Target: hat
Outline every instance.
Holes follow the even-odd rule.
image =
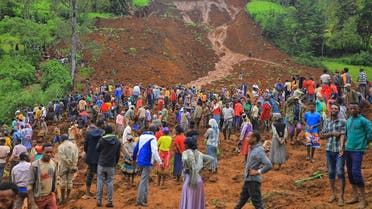
[[[168,127],[164,127],[163,126],[162,131],[164,134],[169,134],[170,131]]]
[[[350,82],[349,84],[348,82],[347,85],[346,83],[344,87],[346,88],[350,88],[351,86]]]

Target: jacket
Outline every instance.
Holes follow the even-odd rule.
[[[266,155],[263,147],[260,143],[256,145],[251,147],[251,149],[248,155],[247,160],[244,176],[244,180],[247,181],[255,181],[260,183],[262,182],[262,178],[261,174],[263,174],[272,169],[272,164],[271,162]],[[260,174],[261,175],[250,176],[249,173],[250,170],[259,170]]]
[[[98,161],[99,154],[96,149],[97,144],[99,140],[100,140],[104,133],[104,130],[98,128],[94,126],[92,126],[88,131],[85,139],[84,146],[84,150],[86,154],[86,163],[90,165],[97,165]]]
[[[99,165],[103,167],[115,167],[118,163],[120,158],[121,144],[117,136],[110,134],[103,136],[101,140],[97,143],[96,149],[99,153],[98,164]]]
[[[145,132],[140,136],[139,140],[134,149],[133,156],[132,156],[134,160],[137,160],[137,165],[140,166],[152,166],[155,160],[159,163],[162,163],[158,151],[158,145],[155,137],[153,133],[151,132]]]

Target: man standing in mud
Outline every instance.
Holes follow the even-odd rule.
[[[28,186],[28,195],[31,206],[31,209],[57,209],[56,197],[57,175],[57,164],[52,158],[54,153],[52,144],[44,144],[42,150],[43,155],[41,159],[34,161],[31,165],[30,174],[30,178]]]
[[[346,126],[347,134],[347,140],[345,148],[345,157],[347,169],[349,180],[352,186],[353,190],[353,198],[345,203],[352,204],[359,203],[358,209],[367,208],[368,205],[366,197],[364,180],[362,174],[362,163],[364,154],[365,154],[368,142],[372,140],[372,131],[371,122],[360,114],[359,103],[350,103],[349,109],[351,117],[347,121]],[[360,194],[361,195],[357,194],[359,189]]]
[[[97,122],[97,126],[96,127],[93,123],[88,127],[86,137],[84,143],[84,150],[86,154],[86,159],[85,161],[88,166],[87,170],[86,183],[86,193],[84,197],[82,197],[86,199],[92,196],[93,196],[90,190],[93,179],[95,173],[97,173],[97,167],[99,154],[96,149],[96,146],[99,140],[100,140],[104,133],[103,126],[104,128],[104,121],[101,120]]]
[[[346,131],[346,121],[338,116],[340,108],[336,105],[332,105],[330,110],[331,114],[330,118],[325,120],[324,126],[322,132],[323,137],[327,139],[326,150],[326,154],[328,173],[329,180],[332,194],[328,202],[332,203],[337,200],[336,192],[335,179],[336,175],[338,176],[340,183],[341,192],[340,197],[337,205],[341,207],[344,205],[345,177],[345,173],[344,169],[345,163],[343,153]]]
[[[68,135],[67,134],[63,134],[61,138],[62,139],[62,143],[58,146],[58,172],[61,182],[60,180],[61,186],[61,198],[62,198],[59,203],[60,204],[68,203],[73,184],[73,180],[74,176],[78,169],[77,167],[79,151],[77,146],[75,143],[68,139]]]
[[[116,135],[113,135],[113,129],[111,126],[107,125],[104,130],[105,130],[105,135],[99,140],[97,144],[96,149],[99,153],[98,163],[97,170],[97,190],[96,194],[97,198],[97,206],[100,207],[102,206],[103,187],[105,183],[107,186],[107,190],[108,202],[105,207],[113,207],[113,184],[115,172],[115,167],[118,163],[120,158],[121,147],[121,143]]]
[[[249,133],[248,138],[248,143],[250,144],[251,148],[247,158],[246,166],[244,174],[244,183],[242,191],[240,195],[240,199],[239,203],[235,207],[235,209],[241,209],[246,203],[250,198],[253,204],[256,209],[262,209],[264,208],[262,200],[261,189],[262,175],[272,169],[272,164],[266,155],[263,147],[261,143],[260,144],[261,138],[260,133],[255,130]]]
[[[153,125],[153,124],[149,126],[149,131],[145,132],[140,136],[139,140],[134,149],[133,154],[133,158],[134,162],[137,161],[137,164],[140,168],[142,170],[140,183],[138,188],[138,192],[137,196],[136,205],[143,206],[148,206],[147,198],[148,194],[149,176],[150,178],[151,169],[154,161],[157,161],[163,169],[163,164],[158,152],[158,145],[154,134],[157,130],[157,126]]]

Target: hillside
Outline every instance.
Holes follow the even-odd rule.
[[[98,43],[102,48],[101,56],[97,60],[87,59],[88,63],[95,68],[91,81],[95,85],[105,80],[126,83],[134,83],[170,85],[179,83],[217,89],[221,87],[240,84],[238,74],[241,69],[244,73],[244,80],[250,84],[256,83],[264,87],[271,85],[278,78],[288,79],[290,74],[297,73],[307,76],[313,76],[317,79],[321,72],[320,70],[301,66],[296,63],[286,54],[274,47],[275,46],[262,36],[262,31],[244,11],[245,0],[203,0],[197,1],[189,0],[181,1],[159,0],[152,7],[160,10],[153,10],[148,18],[142,19],[136,18],[98,19],[96,23],[97,29],[89,35],[89,41]],[[298,186],[293,183],[299,179],[308,177],[317,171],[326,173],[324,142],[322,147],[316,154],[315,163],[305,162],[306,152],[304,145],[287,146],[288,160],[281,171],[271,171],[265,175],[262,187],[265,205],[269,208],[340,208],[326,203],[330,194],[327,177]],[[207,205],[207,209],[232,209],[238,200],[242,185],[242,178],[244,166],[242,157],[236,152],[237,136],[232,142],[222,141],[221,146],[222,155],[219,160],[219,174],[213,175],[207,172],[203,173]],[[154,181],[149,184],[149,209],[177,209],[180,201],[182,184],[177,184],[171,176],[164,187],[158,187]],[[137,188],[127,186],[121,174],[117,171],[115,179],[114,205],[118,208],[138,209],[135,203]],[[81,199],[84,193],[85,165],[81,161],[72,202],[60,208],[96,208],[95,199],[85,200]],[[364,162],[364,172],[369,200],[372,201],[372,165],[371,149],[367,152]],[[347,183],[347,193],[346,198],[350,198],[351,184]],[[199,149],[205,153],[205,147],[201,142]],[[154,171],[151,178],[157,178]],[[249,204],[244,208],[253,208]],[[139,183],[139,176],[134,181]]]
[[[87,55],[88,64],[95,68],[93,84],[106,80],[127,83],[153,83],[169,85],[180,83],[195,86],[201,86],[209,83],[216,82],[210,88],[224,84],[234,83],[239,71],[243,70],[245,77],[249,83],[256,81],[263,81],[259,84],[265,85],[272,82],[277,78],[265,79],[267,75],[274,74],[287,79],[289,74],[300,73],[306,76],[311,75],[316,77],[320,74],[318,70],[296,64],[288,55],[277,49],[267,40],[262,35],[262,31],[246,13],[244,9],[245,1],[237,0],[226,1],[222,0],[214,1],[175,1],[163,0],[155,3],[154,10],[148,18],[140,18],[96,19],[96,31],[89,35],[88,42],[95,42],[100,46],[101,54],[97,60],[89,59],[93,56]],[[250,51],[252,56],[247,56]]]

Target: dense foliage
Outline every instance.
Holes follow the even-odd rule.
[[[282,49],[291,55],[299,57],[320,56],[331,56],[331,57],[355,54],[356,61],[346,60],[352,64],[372,65],[369,58],[371,47],[372,23],[372,1],[368,0],[316,0],[312,1],[306,0],[272,0],[270,1],[254,1],[247,4],[247,10],[251,15],[262,27],[266,36]]]
[[[33,106],[34,103],[45,104],[49,101],[57,99],[61,97],[69,91],[68,87],[71,79],[70,70],[71,65],[69,62],[62,64],[61,58],[69,58],[70,54],[72,29],[71,23],[72,7],[72,0],[29,0],[25,1],[15,0],[0,0],[0,104],[0,120],[9,123],[12,118],[16,109],[26,106]],[[94,29],[94,21],[95,17],[108,18],[118,15],[128,15],[130,10],[141,9],[149,4],[151,0],[78,0],[77,20],[78,24],[77,31],[79,38],[78,54],[77,55],[78,62],[82,58],[83,50],[89,50],[95,57],[99,56],[99,46],[93,43],[86,41],[85,36],[90,30]],[[94,69],[79,66],[78,70],[81,74],[81,78],[87,78]]]

